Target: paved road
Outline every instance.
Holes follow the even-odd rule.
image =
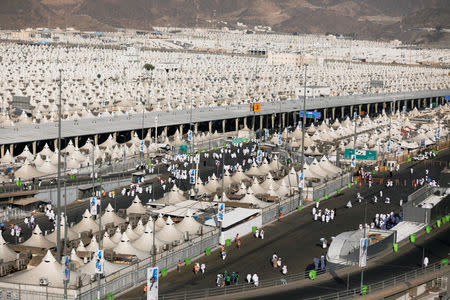
[[[249,236],[242,238],[242,249],[236,249],[232,244],[225,262],[220,259],[217,251],[210,256],[201,258],[198,262],[206,264],[207,273],[205,277],[194,276],[190,267],[185,267],[181,273],[171,272],[160,284],[161,293],[169,293],[195,289],[214,288],[216,275],[225,271],[232,272],[239,272],[242,279],[248,273],[257,273],[260,279],[279,278],[280,272],[272,268],[269,263],[270,258],[275,251],[283,259],[290,273],[304,272],[312,263],[313,258],[325,254],[319,244],[319,240],[322,236],[328,239],[342,232],[356,229],[364,220],[364,204],[355,203],[356,193],[360,192],[365,199],[370,199],[383,188],[384,194],[392,199],[390,204],[379,202],[375,204],[371,202],[367,204],[367,217],[368,223],[378,213],[388,213],[392,211],[396,213],[400,212],[399,199],[406,201],[408,195],[413,192],[415,188],[409,182],[408,186],[396,186],[386,189],[384,185],[374,184],[370,190],[367,185],[346,190],[340,196],[321,202],[321,208],[337,209],[336,218],[332,223],[326,224],[312,220],[311,207],[305,209],[299,213],[294,213],[266,227],[265,232],[266,238],[262,240]],[[442,167],[416,163],[409,163],[402,166],[399,173],[394,172],[394,179],[410,180],[410,167],[414,167],[414,174],[424,176],[427,168],[431,178],[438,178]],[[119,299],[130,299],[141,296],[144,287],[140,286]],[[442,152],[436,159],[442,161],[450,161],[450,151]],[[351,199],[355,205],[350,209],[346,209],[345,205]],[[389,175],[385,173],[381,176],[385,177]]]
[[[430,264],[438,262],[442,259],[450,257],[450,227],[428,240],[418,239],[412,249],[387,256],[379,260],[374,267],[364,270],[364,283],[366,285],[379,282],[421,267],[422,257],[423,253],[429,258]],[[330,294],[334,292],[346,290],[347,286],[347,276],[340,277],[342,278],[337,277],[332,280],[312,286],[265,296],[261,296],[247,299],[258,299],[265,300],[274,299],[274,296],[286,299],[302,299],[320,296]],[[360,273],[349,276],[349,289],[359,288],[361,280]]]

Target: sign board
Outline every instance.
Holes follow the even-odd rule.
[[[301,174],[300,172],[299,181],[299,188],[303,189],[304,187],[304,176],[303,171]]]
[[[356,159],[359,160],[376,160],[377,155],[377,151],[367,150],[358,150],[360,149],[356,150]],[[349,159],[351,159],[351,155],[354,155],[355,153],[354,149],[345,149],[344,158]]]
[[[104,272],[104,255],[103,250],[97,250],[96,249],[94,258],[95,262],[95,273],[98,274],[103,274]]]
[[[281,146],[282,144],[282,138],[281,134],[277,136],[279,137],[278,138],[277,145]]]
[[[351,157],[351,167],[354,168],[356,167],[356,155],[352,154]]]
[[[449,101],[450,99],[450,95],[445,95],[445,97],[444,97],[446,101]]]
[[[95,216],[96,214],[97,216],[97,201],[96,197],[91,197],[90,202],[90,211],[91,215]]]
[[[265,137],[266,139],[269,138],[269,130],[268,129],[264,129],[265,133]]]
[[[320,119],[321,117],[321,112],[316,112],[306,111],[306,118]],[[304,111],[300,111],[300,116],[302,119],[305,113]]]
[[[217,218],[218,222],[223,222],[224,218],[225,208],[225,204],[222,202],[218,204],[218,211]]]
[[[158,300],[158,294],[159,278],[158,280],[159,272],[159,268],[157,267],[147,268],[147,300]]]
[[[69,260],[70,262],[69,256],[63,256],[62,258],[63,276],[63,280],[68,282],[70,279],[70,273]]]
[[[261,103],[253,103],[253,111],[256,112],[260,112],[261,110]]]
[[[189,173],[190,183],[190,184],[194,184],[195,182],[196,170],[194,169],[190,169]]]
[[[359,267],[365,267],[367,263],[367,257],[368,239],[366,238],[361,238],[360,240],[360,244],[359,263]]]
[[[189,130],[188,133],[188,141],[192,141],[192,130]]]

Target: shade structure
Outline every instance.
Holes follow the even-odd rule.
[[[99,249],[99,245],[95,236],[96,235],[93,235],[89,244],[89,245],[85,247],[87,251],[92,252],[94,252]]]
[[[63,281],[63,272],[62,265],[56,261],[56,260],[49,249],[39,265],[34,268],[30,270],[26,270],[18,272],[6,277],[1,279],[8,282],[21,283],[25,283],[38,286],[40,285],[40,279],[45,277],[48,281],[48,286],[53,287],[57,287],[61,288],[64,286]],[[70,274],[69,288],[78,288],[78,283],[79,273],[75,271],[71,271]]]
[[[156,232],[156,237],[160,240],[166,243],[170,243],[182,240],[184,239],[184,237],[183,233],[176,229],[174,225],[174,223],[170,217],[168,215],[165,226],[160,230],[161,231]]]
[[[112,249],[116,247],[118,243],[116,243],[111,240],[109,235],[108,232],[105,232],[103,236],[102,243],[102,245],[104,249]]]
[[[290,189],[287,185],[285,180],[283,180],[280,186],[276,191],[279,197],[284,197],[290,194]],[[296,184],[295,186],[297,186]]]
[[[247,193],[247,189],[246,185],[242,182],[241,183],[239,189],[235,194],[238,195],[245,195]]]
[[[82,241],[83,240],[80,240],[76,249],[77,252],[86,252],[87,250]]]
[[[142,204],[141,201],[137,195],[136,195],[131,204],[127,209],[127,211],[126,209],[127,215],[134,214],[144,214],[146,213],[146,209],[145,208]]]
[[[110,203],[109,203],[105,211],[105,212],[101,218],[102,225],[105,226],[105,225],[110,223],[114,223],[114,226],[117,226],[121,224],[125,223],[125,220],[121,218],[115,213],[113,208]]]
[[[47,249],[56,247],[56,243],[50,241],[46,239],[43,235],[41,230],[37,224],[34,229],[30,238],[22,244],[23,246],[40,248]]]
[[[281,163],[280,163],[277,155],[276,154],[270,163],[269,166],[272,171],[276,171],[280,169],[281,167]]]
[[[139,235],[134,232],[132,228],[131,224],[128,224],[126,229],[124,233],[126,234],[128,238],[131,242],[139,238]]]
[[[338,173],[342,172],[342,169],[332,164],[326,157],[327,156],[323,156],[319,162],[319,166],[324,169],[327,170],[335,175],[340,174]]]
[[[237,172],[231,176],[231,180],[235,183],[241,183],[243,181],[247,181],[251,179],[243,172],[243,170],[241,166],[239,166]]]
[[[304,179],[320,179],[324,177],[321,175],[315,174],[317,173],[312,172],[308,164],[305,163],[303,169],[303,173]],[[299,174],[300,177],[301,174]],[[300,173],[300,171],[298,172]]]
[[[67,238],[69,241],[77,239],[81,236],[80,235],[79,233],[72,230],[71,228],[67,228]],[[47,236],[44,237],[51,242],[56,244],[57,242],[57,233],[56,228],[52,233]],[[61,219],[60,226],[60,234],[61,232],[60,239],[63,240],[64,238],[65,223],[63,219]]]
[[[246,203],[251,204],[258,207],[259,208],[263,208],[268,206],[272,204],[260,200],[254,196],[253,191],[249,188],[246,195],[240,200],[238,201],[241,203]]]
[[[8,247],[5,240],[4,240],[2,235],[0,231],[0,257],[4,262],[15,261],[17,257],[19,255]]]
[[[216,189],[221,187],[221,184],[214,173],[213,173],[211,177],[211,180],[207,183],[206,183],[205,187],[210,193],[214,193],[218,190]]]
[[[165,244],[162,242],[155,236],[154,241],[153,240],[153,225],[151,225],[149,221],[146,225],[144,233],[139,237],[136,241],[132,242],[132,246],[139,250],[149,253],[152,253],[153,246],[153,241],[154,243],[157,251]]]
[[[1,173],[0,174],[0,183],[6,183],[11,181],[11,179],[7,176]]]
[[[265,176],[266,175],[270,172],[271,169],[269,164],[266,158],[262,161],[264,162],[258,167],[259,172]]]
[[[294,168],[292,167],[288,175],[287,175],[280,180],[279,184],[281,187],[282,182],[283,182],[290,188],[298,186],[298,179],[297,174]]]
[[[110,237],[111,241],[116,244],[118,244],[120,242],[122,235],[122,233],[120,227],[117,227],[113,236]]]
[[[14,163],[15,162],[15,158],[10,154],[9,150],[6,150],[6,151],[3,157],[0,158],[0,164],[5,164],[5,165]]]
[[[16,157],[20,159],[25,159],[31,161],[35,160],[34,159],[34,155],[29,151],[28,146],[25,146],[23,152]]]
[[[104,271],[103,275],[107,276],[120,270],[126,267],[126,265],[112,263],[107,260],[104,260],[103,271]],[[90,275],[95,275],[96,267],[96,260],[93,258],[90,262],[84,265],[77,270],[80,273]]]
[[[163,217],[162,214],[159,214],[157,220],[155,221],[156,231],[157,231],[163,228],[164,227],[166,222]]]
[[[149,257],[149,253],[139,250],[132,246],[130,241],[126,233],[123,233],[120,241],[118,245],[113,249],[115,253],[120,254],[130,255],[134,255],[140,259],[141,260],[146,259],[144,258]]]
[[[26,159],[22,167],[15,171],[14,175],[16,178],[20,178],[26,180],[34,178],[38,178],[44,175],[46,175],[35,168],[31,166],[28,160],[29,159]]]
[[[273,175],[272,177],[271,173],[268,173],[266,180],[261,184],[262,187],[268,190],[269,186],[272,186],[272,188],[277,189],[279,188],[279,184],[273,180]]]
[[[257,179],[255,178],[253,178],[253,182],[252,183],[251,188],[255,194],[264,194],[266,191],[259,183]]]
[[[77,232],[92,231],[93,233],[98,232],[98,224],[94,220],[91,214],[87,208],[83,214],[81,221],[79,222],[71,228],[73,231]]]
[[[53,151],[51,151],[47,143],[45,143],[45,144],[42,151],[41,151],[38,153],[46,158],[48,158],[52,156],[53,155]]]
[[[34,164],[36,168],[40,170],[41,166],[43,165],[45,161],[42,158],[40,154],[37,154],[35,159],[34,159],[32,163]],[[42,170],[41,172],[43,172]]]
[[[179,230],[181,232],[190,232],[188,233],[192,235],[195,234],[199,234],[201,233],[202,225],[196,221],[193,217],[189,209],[186,215],[183,219],[182,221],[175,225],[175,228]]]
[[[186,199],[183,195],[183,193],[175,184],[166,196],[156,202],[163,203],[169,205],[179,203],[185,201]]]
[[[134,233],[135,233],[139,236],[141,236],[145,231],[145,226],[143,224],[142,219],[140,219],[137,224],[135,228],[133,229]]]
[[[224,175],[223,178],[224,183],[223,181],[224,188],[228,188],[233,182],[231,178],[231,176],[228,170],[226,170]]]
[[[263,176],[267,173],[261,171],[260,169],[254,161],[250,169],[245,172],[247,176]]]
[[[322,177],[320,178],[324,178],[330,175],[328,172],[320,167],[316,159],[314,159],[314,160],[309,167],[312,172],[320,176]]]
[[[37,167],[39,172],[41,172],[47,175],[54,174],[56,174],[58,170],[58,168],[56,165],[52,164],[49,158],[47,158],[43,164],[41,166]],[[38,157],[40,157],[39,154]]]
[[[72,248],[70,256],[70,261],[73,262],[77,263],[79,267],[80,266],[83,266],[84,264],[83,258],[82,260],[81,258],[77,256],[75,248]]]

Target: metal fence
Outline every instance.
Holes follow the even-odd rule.
[[[10,208],[0,211],[0,221],[5,222],[16,219],[22,219],[26,217],[27,216],[31,215],[31,212],[25,211],[18,208]]]
[[[325,195],[331,196],[332,195],[336,193],[338,189],[340,189],[350,183],[352,179],[352,174],[350,173],[346,173],[344,174],[338,178],[330,180],[329,181],[322,184],[313,188],[313,199],[321,199],[325,197]]]

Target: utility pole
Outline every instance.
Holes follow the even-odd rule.
[[[306,116],[306,91],[307,69],[308,65],[306,63],[305,65],[304,85],[303,110],[302,127],[302,143],[301,162],[301,172],[303,175],[304,165],[304,156],[305,148],[304,144],[305,136]],[[302,204],[301,198],[304,190],[304,187],[302,187],[302,193],[299,192],[298,206]]]
[[[57,184],[57,213],[56,217],[57,243],[57,262],[60,263],[61,261],[61,229],[60,231],[61,223],[61,134],[62,100],[62,69],[59,69],[59,96],[58,119],[58,161]]]
[[[67,209],[67,196],[66,189],[67,183],[66,185],[66,180],[64,180],[64,241],[63,248],[64,256],[68,255],[67,254],[67,236],[68,228]],[[68,281],[64,279],[64,299],[67,299],[67,289]],[[65,154],[64,157],[64,173],[66,177],[67,171],[67,154]]]
[[[224,182],[225,170],[224,166],[225,160],[225,155],[226,151],[223,151],[222,156],[222,196],[220,202],[223,204],[224,199],[225,195]],[[219,233],[219,237],[218,235],[219,240],[219,244],[220,246],[220,242],[222,231],[222,223],[220,220]],[[225,210],[223,213],[225,214]]]

